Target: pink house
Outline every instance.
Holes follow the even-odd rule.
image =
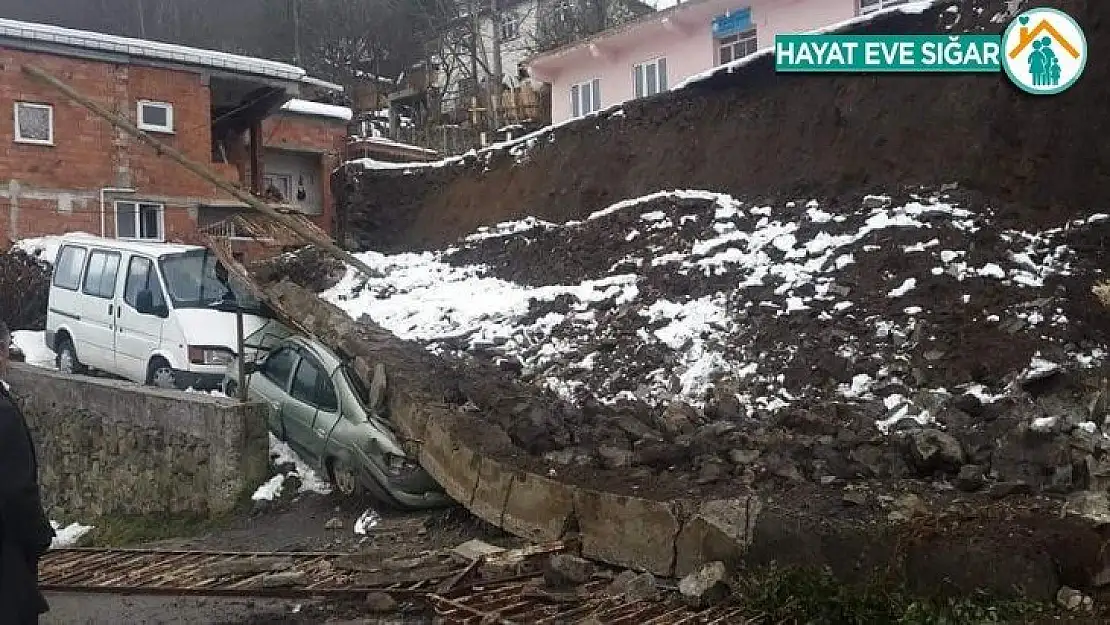
[[[808,31],[898,4],[904,4],[907,0],[690,0],[629,23],[531,58],[527,63],[532,78],[551,84],[553,123],[584,115],[632,99],[656,94],[693,75],[773,45],[775,35]]]

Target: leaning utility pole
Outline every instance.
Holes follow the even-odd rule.
[[[479,38],[481,35],[479,13],[479,4],[478,0],[470,0],[469,4],[471,27],[472,34],[470,44],[470,62],[471,76],[473,83],[473,89],[471,109],[478,109],[478,97],[479,89],[478,66]]]
[[[143,6],[143,0],[137,0],[137,9],[139,24],[139,38],[144,39],[146,38],[145,20]]]
[[[493,130],[497,130],[501,126],[500,121],[501,92],[503,84],[503,77],[501,47],[501,14],[499,7],[498,0],[491,0],[491,19],[493,24],[492,33],[492,75],[489,88],[490,107]]]
[[[301,43],[300,5],[300,0],[291,0],[292,6],[292,17],[294,32],[294,65],[300,66],[302,61],[301,50]]]
[[[56,88],[68,97],[132,136],[152,147],[157,154],[168,156],[196,175],[235,197],[311,243],[315,244],[369,276],[379,275],[365,263],[339,247],[329,236],[313,232],[291,217],[276,210],[271,206],[236,185],[217,175],[209,168],[193,161],[174,148],[155,139],[135,126],[131,121],[105,108],[39,67],[24,64],[23,72]]]

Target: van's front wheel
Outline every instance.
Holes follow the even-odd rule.
[[[148,377],[148,384],[159,388],[168,389],[177,389],[177,381],[174,371],[168,362],[161,358],[156,358],[151,361]]]

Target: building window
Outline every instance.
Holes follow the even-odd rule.
[[[155,203],[117,201],[115,205],[116,215],[116,235],[118,239],[157,241],[160,242],[164,240],[164,205]]]
[[[503,41],[510,41],[519,37],[521,24],[520,20],[514,11],[507,10],[499,15],[500,39]]]
[[[292,176],[284,174],[265,174],[263,177],[263,190],[267,197],[272,197],[274,201],[285,202],[290,202],[292,197],[293,189]]]
[[[173,104],[143,100],[138,102],[138,125],[141,130],[168,133],[173,133]]]
[[[757,52],[757,33],[755,28],[748,31],[720,38],[716,41],[718,52],[718,64],[724,64],[744,57]]]
[[[16,102],[14,110],[15,142],[48,145],[53,145],[54,140],[53,129],[54,113],[51,105],[22,102]]]
[[[553,22],[558,26],[568,26],[574,23],[575,19],[575,7],[572,0],[556,0],[552,9]]]
[[[583,116],[601,110],[600,79],[594,79],[590,81],[571,86],[572,114],[575,117]]]
[[[663,91],[667,90],[667,63],[666,58],[659,58],[648,62],[635,65],[633,69],[633,74],[635,97],[640,98],[654,95]]]
[[[858,9],[860,14],[864,14],[890,7],[898,5],[904,4],[909,0],[857,0]]]

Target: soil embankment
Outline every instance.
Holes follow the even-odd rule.
[[[1068,213],[1100,204],[1110,180],[1110,145],[1098,138],[1110,135],[1110,118],[1103,114],[1110,95],[1110,4],[1093,0],[1053,0],[1041,4],[1062,8],[1085,29],[1090,51],[1086,73],[1075,87],[1055,97],[1035,97],[1022,93],[1002,75],[776,75],[771,57],[763,57],[741,71],[725,73],[659,97],[623,104],[622,113],[570,123],[536,139],[530,147],[488,151],[461,164],[411,171],[374,171],[353,163],[338,171],[334,181],[342,208],[348,215],[348,233],[362,250],[405,251],[440,248],[480,226],[528,216],[559,222],[582,217],[614,202],[666,189],[710,189],[748,198],[796,196],[833,197],[844,192],[892,191],[909,185],[955,183],[993,196],[1001,213],[1025,224],[1056,223]],[[999,32],[1004,24],[990,21],[1004,9],[1004,2],[964,0],[939,4],[920,15],[890,15],[858,30],[871,33]],[[946,12],[954,3],[960,12]]]

